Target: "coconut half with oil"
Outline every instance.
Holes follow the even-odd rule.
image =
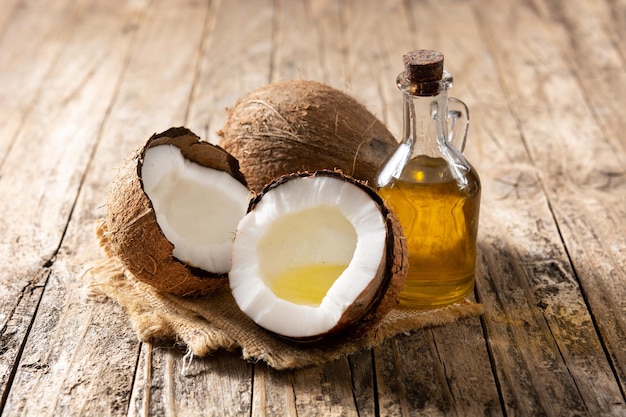
[[[396,219],[373,190],[354,179],[332,170],[288,175],[274,181],[252,200],[248,212],[238,225],[233,249],[232,266],[228,279],[238,307],[256,323],[271,332],[295,340],[318,340],[366,323],[370,324],[381,318],[396,304],[407,271],[406,246]]]

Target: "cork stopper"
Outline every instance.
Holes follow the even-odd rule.
[[[405,75],[408,81],[415,83],[435,82],[441,80],[443,76],[444,55],[440,52],[431,50],[414,50],[403,55],[403,59],[405,71]]]

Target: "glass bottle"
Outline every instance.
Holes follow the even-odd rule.
[[[400,304],[420,308],[432,308],[454,303],[463,299],[473,291],[476,259],[476,245],[481,187],[478,174],[462,154],[469,124],[469,113],[464,103],[457,99],[448,98],[447,90],[452,86],[453,77],[443,70],[443,55],[435,51],[417,50],[403,56],[405,69],[397,78],[397,85],[403,94],[404,125],[402,142],[377,175],[377,186],[379,194],[398,216],[406,237],[409,251],[409,269],[405,285],[400,296]]]

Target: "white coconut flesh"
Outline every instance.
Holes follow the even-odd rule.
[[[214,273],[225,273],[229,271],[231,264],[232,243],[238,222],[242,219],[246,212],[249,200],[249,190],[242,184],[226,172],[206,167],[187,160],[175,145],[158,145],[146,150],[141,171],[144,191],[152,203],[158,224],[168,241],[174,245],[173,256],[187,264]]]
[[[351,183],[334,177],[312,176],[292,179],[266,192],[255,207],[239,223],[233,250],[233,262],[229,277],[232,293],[240,309],[261,326],[280,335],[297,338],[303,338],[325,334],[335,327],[346,310],[356,301],[370,305],[375,295],[369,295],[370,299],[362,299],[364,291],[376,276],[385,253],[386,230],[385,221],[379,207],[365,191]]]

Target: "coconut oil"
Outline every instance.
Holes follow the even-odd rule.
[[[323,299],[332,285],[346,268],[348,265],[336,264],[314,264],[310,265],[288,268],[282,271],[275,276],[270,277],[268,285],[274,294],[280,298],[298,304],[316,306],[320,305]]]
[[[432,308],[460,301],[473,291],[475,277],[476,249],[481,187],[476,171],[463,155],[469,117],[467,108],[461,101],[447,97],[447,90],[452,84],[452,77],[443,70],[443,55],[435,51],[414,51],[404,56],[405,71],[398,76],[397,85],[403,93],[404,127],[402,143],[381,169],[377,178],[378,192],[399,218],[407,243],[409,255],[409,271],[399,300],[402,304],[419,308]]]
[[[428,307],[448,304],[464,298],[472,291],[474,284],[477,230],[480,201],[480,186],[478,178],[471,169],[464,173],[465,185],[460,187],[443,159],[419,156],[408,162],[400,177],[394,179],[386,186],[378,190],[381,196],[397,215],[403,228],[409,251],[409,270],[404,288],[400,295],[401,303],[421,307]]]

